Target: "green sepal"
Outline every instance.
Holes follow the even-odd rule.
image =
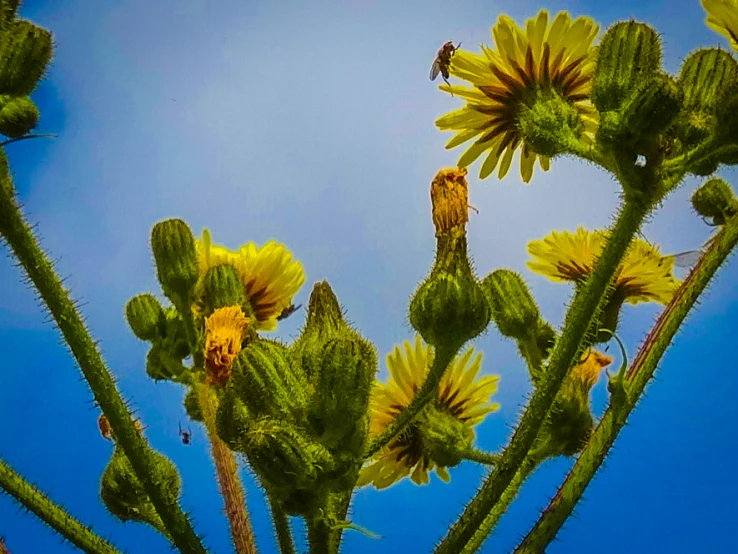
[[[724,225],[727,219],[734,216],[738,213],[738,202],[729,184],[720,178],[716,177],[708,180],[699,187],[693,194],[691,198],[692,205],[699,215],[705,218],[710,218],[713,225]]]
[[[482,333],[488,326],[490,319],[490,309],[484,292],[473,272],[467,254],[467,244],[465,230],[460,224],[437,236],[437,248],[435,264],[429,276],[418,288],[411,299],[409,309],[409,321],[426,343],[436,347],[440,345],[457,348]]]
[[[168,536],[165,528],[155,509],[122,449],[116,444],[111,460],[102,475],[100,494],[102,500],[108,511],[122,521],[136,521],[149,524],[162,533]],[[180,478],[176,468],[171,461],[158,452],[152,452],[155,460],[152,479],[163,490],[165,495],[174,501],[178,498],[180,490]]]
[[[11,96],[0,96],[0,133],[11,138],[19,138],[27,134],[37,126],[40,116],[38,108],[32,100],[25,96],[9,97]]]
[[[152,342],[158,339],[162,339],[166,336],[167,326],[166,316],[160,302],[152,295],[147,293],[138,295],[130,299],[126,305],[125,312],[127,321],[132,331],[137,338],[145,341]]]
[[[443,410],[430,406],[422,414],[416,431],[419,435],[424,454],[439,466],[446,467],[453,467],[459,464],[464,458],[465,453],[473,448],[474,432],[472,428],[466,425],[458,418]]]
[[[591,96],[592,102],[600,112],[604,112],[618,110],[624,102],[640,84],[651,79],[661,69],[661,42],[657,32],[647,24],[632,20],[617,23],[608,28],[597,49],[597,60],[592,81]]]
[[[0,38],[0,93],[20,97],[31,94],[44,74],[53,54],[53,40],[50,32],[26,20],[18,19],[4,26]],[[7,9],[16,10],[12,5],[8,6],[3,5],[3,10],[6,17]]]
[[[523,106],[518,117],[519,124],[526,146],[530,147],[536,154],[552,158],[568,151],[571,144],[580,137],[585,128],[578,110],[551,90],[539,91],[535,100]]]
[[[169,219],[156,224],[152,230],[151,237],[151,246],[156,266],[158,279],[166,296],[181,310],[189,310],[194,288],[199,276],[197,255],[193,234],[185,222],[179,219]]]
[[[265,339],[261,339],[244,348],[233,363],[231,380],[229,385],[256,418],[267,416],[290,419],[298,421],[303,419],[308,406],[308,388],[307,381],[302,371],[292,366],[290,362],[287,348],[279,342]]]

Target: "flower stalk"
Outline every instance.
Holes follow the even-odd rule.
[[[652,204],[634,199],[624,203],[607,242],[590,278],[576,296],[567,312],[562,334],[554,349],[544,378],[534,394],[509,445],[505,450],[499,463],[436,549],[434,554],[453,554],[463,550],[499,501],[523,464],[563,382],[569,371],[579,360],[584,350],[583,338],[587,336],[607,296],[608,289],[633,237],[639,230],[643,221],[652,208]]]
[[[224,503],[226,516],[229,522],[232,543],[237,554],[256,554],[257,550],[255,545],[254,536],[246,506],[245,492],[239,477],[237,462],[234,454],[217,435],[216,422],[217,399],[209,384],[197,384],[199,403],[211,445],[211,450],[216,469],[216,474],[220,490]]]
[[[556,535],[583,495],[586,488],[605,459],[630,414],[643,394],[647,384],[653,377],[659,362],[683,322],[716,273],[738,244],[738,216],[733,216],[716,236],[708,249],[674,296],[671,302],[662,313],[637,354],[625,376],[623,384],[625,394],[615,396],[571,471],[535,525],[515,550],[515,554],[538,554],[543,552]]]
[[[280,554],[296,554],[296,551],[287,514],[279,503],[272,495],[267,493],[267,497],[273,521]]]
[[[176,546],[185,554],[205,554],[205,550],[187,517],[180,507],[177,499],[167,495],[151,477],[154,473],[155,459],[152,451],[144,437],[137,431],[129,410],[85,325],[75,305],[23,216],[15,198],[15,191],[10,175],[0,176],[0,233],[36,288],[61,332],[91,389],[96,401],[109,421],[120,445],[145,489]]]
[[[38,517],[72,544],[81,550],[89,554],[121,554],[119,550],[112,546],[108,541],[96,534],[87,526],[83,524],[50,499],[41,491],[29,483],[4,461],[0,459],[0,487],[20,504]],[[0,538],[0,553],[8,552]]]

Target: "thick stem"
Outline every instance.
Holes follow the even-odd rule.
[[[0,487],[25,508],[41,519],[44,523],[56,531],[76,547],[89,554],[122,554],[104,539],[96,534],[48,498],[45,494],[25,480],[8,465],[0,459]],[[9,552],[0,538],[0,554]]]
[[[507,510],[509,506],[517,496],[522,485],[527,477],[535,468],[536,464],[529,456],[519,471],[515,475],[512,481],[498,502],[484,520],[482,524],[462,552],[462,554],[472,554],[477,552],[487,537]]]
[[[432,400],[436,398],[439,384],[448,366],[458,351],[458,347],[448,347],[440,346],[436,349],[434,359],[430,370],[423,384],[413,398],[410,404],[398,414],[386,428],[371,443],[363,455],[366,459],[370,458],[394,439]]]
[[[168,495],[152,477],[155,473],[156,461],[146,440],[136,429],[130,413],[116,386],[112,376],[106,366],[79,313],[45,253],[41,249],[32,231],[26,223],[14,198],[14,188],[10,178],[0,179],[0,233],[7,242],[49,310],[78,364],[93,393],[95,400],[107,418],[118,441],[176,546],[185,554],[206,554],[205,549],[178,503],[178,498]]]
[[[625,380],[625,395],[613,400],[566,479],[537,522],[515,551],[518,554],[536,554],[544,552],[571,513],[604,460],[631,412],[644,392],[647,383],[651,380],[662,357],[686,317],[717,271],[738,244],[738,217],[733,217],[720,232],[700,261],[677,291],[670,303],[661,315],[636,355]]]
[[[328,518],[322,517],[313,517],[306,520],[308,534],[309,554],[338,554],[340,542],[341,529],[332,529],[328,523]]]
[[[633,237],[639,229],[651,206],[636,202],[626,202],[623,207],[591,276],[573,301],[567,312],[563,332],[553,351],[550,361],[540,385],[536,390],[509,445],[505,450],[499,463],[461,515],[435,550],[435,554],[456,554],[464,549],[502,496],[521,467],[569,370],[575,365],[582,353],[582,343],[593,323],[606,296],[607,291]]]
[[[291,531],[288,517],[278,502],[269,493],[267,496],[271,512],[280,554],[296,554],[296,551]]]
[[[238,475],[238,468],[235,455],[217,435],[216,424],[217,399],[208,384],[196,384],[202,415],[211,445],[211,450],[216,469],[216,474],[221,494],[223,498],[226,516],[229,522],[231,537],[236,554],[257,554],[252,528],[246,506],[245,492]]]

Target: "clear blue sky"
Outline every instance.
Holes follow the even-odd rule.
[[[149,440],[181,468],[185,504],[215,554],[231,551],[206,442],[197,425],[191,447],[180,444],[177,423],[185,419],[179,386],[149,381],[144,372],[145,346],[129,332],[123,316],[124,303],[138,292],[158,292],[148,244],[151,225],[167,217],[182,217],[198,232],[209,226],[216,241],[231,246],[274,238],[287,244],[304,265],[308,281],[296,300],[305,303],[313,282],[328,278],[358,329],[377,344],[384,378],[384,357],[394,344],[413,336],[406,320],[407,300],[432,263],[434,245],[428,186],[438,168],[454,165],[460,152],[443,150],[449,136],[435,130],[434,119],[459,105],[427,78],[438,45],[451,38],[476,51],[501,11],[521,22],[542,7],[593,16],[604,26],[631,17],[653,23],[663,35],[666,67],[674,72],[691,49],[725,42],[705,27],[699,0],[606,2],[586,1],[412,1],[364,0],[301,2],[160,0],[28,2],[21,14],[55,32],[56,61],[34,95],[43,115],[39,131],[59,133],[59,139],[20,142],[7,147],[21,201],[83,309],[121,388],[147,426]],[[735,477],[738,368],[731,348],[738,319],[738,259],[731,260],[678,337],[608,461],[550,553],[727,552],[738,540],[738,482]],[[0,455],[95,529],[131,553],[168,553],[167,543],[143,525],[121,525],[105,512],[98,497],[99,479],[111,453],[111,444],[99,437],[89,391],[34,296],[8,257],[0,257],[0,346],[4,352],[0,393]],[[525,244],[555,229],[607,226],[617,203],[617,185],[608,175],[575,160],[560,160],[525,187],[513,170],[504,182],[476,180],[477,164],[470,173],[470,200],[482,213],[470,217],[469,240],[479,274],[504,266],[524,272],[548,320],[559,324],[571,289],[527,272]],[[353,506],[354,521],[386,538],[376,542],[352,531],[346,534],[345,552],[427,553],[472,496],[485,470],[467,463],[452,470],[450,486],[433,477],[425,488],[404,482],[385,491],[361,490]],[[491,331],[475,343],[485,354],[483,372],[500,374],[499,411],[478,427],[478,445],[491,450],[504,444],[530,389],[513,344]],[[572,461],[561,459],[546,465],[532,477],[482,552],[508,552],[546,504]],[[688,200],[698,181],[690,180],[667,201],[647,227],[647,237],[672,252],[696,248],[711,232],[692,212]],[[75,552],[6,497],[0,497],[0,530],[13,554]],[[244,471],[250,509],[262,554],[277,552],[264,504],[248,473]],[[632,354],[659,311],[655,305],[626,308],[622,334]],[[283,323],[276,335],[288,339],[298,331],[300,314]],[[606,397],[603,382],[593,391],[599,414]],[[738,187],[738,171],[722,172]]]

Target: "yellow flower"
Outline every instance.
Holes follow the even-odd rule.
[[[466,180],[467,168],[447,168],[439,171],[431,184],[432,215],[437,234],[445,233],[455,226],[467,224],[468,220],[468,186]]]
[[[528,266],[532,271],[546,276],[555,281],[570,281],[581,283],[591,274],[596,259],[602,251],[606,240],[606,233],[602,231],[588,231],[580,226],[575,233],[554,231],[542,240],[532,241],[528,244],[528,251],[535,261],[528,261]],[[673,275],[674,256],[662,256],[658,248],[641,239],[634,239],[617,273],[615,285],[631,304],[652,301],[667,305],[680,283]]]
[[[208,383],[225,384],[231,375],[232,363],[241,350],[244,336],[249,320],[239,306],[230,306],[216,309],[211,315],[205,318],[205,370]]]
[[[268,331],[276,329],[278,316],[292,305],[292,299],[305,281],[304,271],[299,261],[292,259],[292,255],[283,244],[271,240],[261,247],[251,243],[241,246],[238,251],[232,251],[222,246],[213,244],[208,230],[204,228],[202,240],[196,240],[199,270],[202,276],[211,268],[224,264],[234,265],[240,276],[244,287],[244,291],[253,312],[254,319],[253,326],[255,330]],[[197,313],[199,309],[197,305],[192,308]]]
[[[458,50],[451,59],[450,73],[456,77],[470,82],[474,87],[441,85],[441,89],[467,100],[467,106],[438,118],[436,123],[440,130],[453,130],[458,132],[445,147],[449,149],[476,138],[457,163],[461,167],[469,166],[483,153],[488,153],[480,171],[480,179],[487,178],[499,164],[498,178],[502,179],[508,173],[515,150],[522,146],[520,166],[522,179],[526,183],[531,180],[536,159],[545,172],[549,169],[551,159],[534,153],[523,139],[519,129],[518,114],[523,103],[534,102],[539,91],[553,92],[576,108],[582,119],[586,139],[591,140],[597,125],[597,114],[589,102],[590,83],[595,63],[592,44],[599,31],[599,25],[589,18],[580,17],[572,21],[569,13],[559,12],[549,27],[547,11],[541,10],[535,18],[528,19],[524,31],[508,16],[501,15],[492,30],[496,50],[482,45],[483,56]]]
[[[706,22],[709,27],[715,31],[728,39],[733,49],[738,51],[738,0],[701,0],[701,3],[708,15]]]
[[[414,347],[408,340],[403,343],[403,351],[398,345],[387,357],[387,365],[391,376],[387,384],[376,382],[372,392],[370,412],[370,434],[375,435],[381,433],[394,418],[409,404],[424,381],[434,358],[433,348],[423,343],[420,337],[416,335]],[[472,360],[475,348],[471,347],[462,355],[451,362],[441,381],[435,405],[457,419],[470,429],[482,421],[486,415],[499,409],[499,404],[490,402],[490,398],[497,390],[498,376],[486,376],[476,379],[481,367],[481,352]],[[383,489],[409,475],[415,484],[428,484],[430,471],[435,468],[437,475],[447,483],[450,478],[447,469],[438,465],[424,453],[418,439],[418,430],[411,425],[396,439],[383,449],[371,463],[363,469],[359,478],[358,487],[373,483],[377,489]]]
[[[584,360],[574,367],[566,380],[576,383],[587,391],[590,391],[598,381],[601,370],[612,364],[613,358],[596,350],[590,350],[585,356]]]

